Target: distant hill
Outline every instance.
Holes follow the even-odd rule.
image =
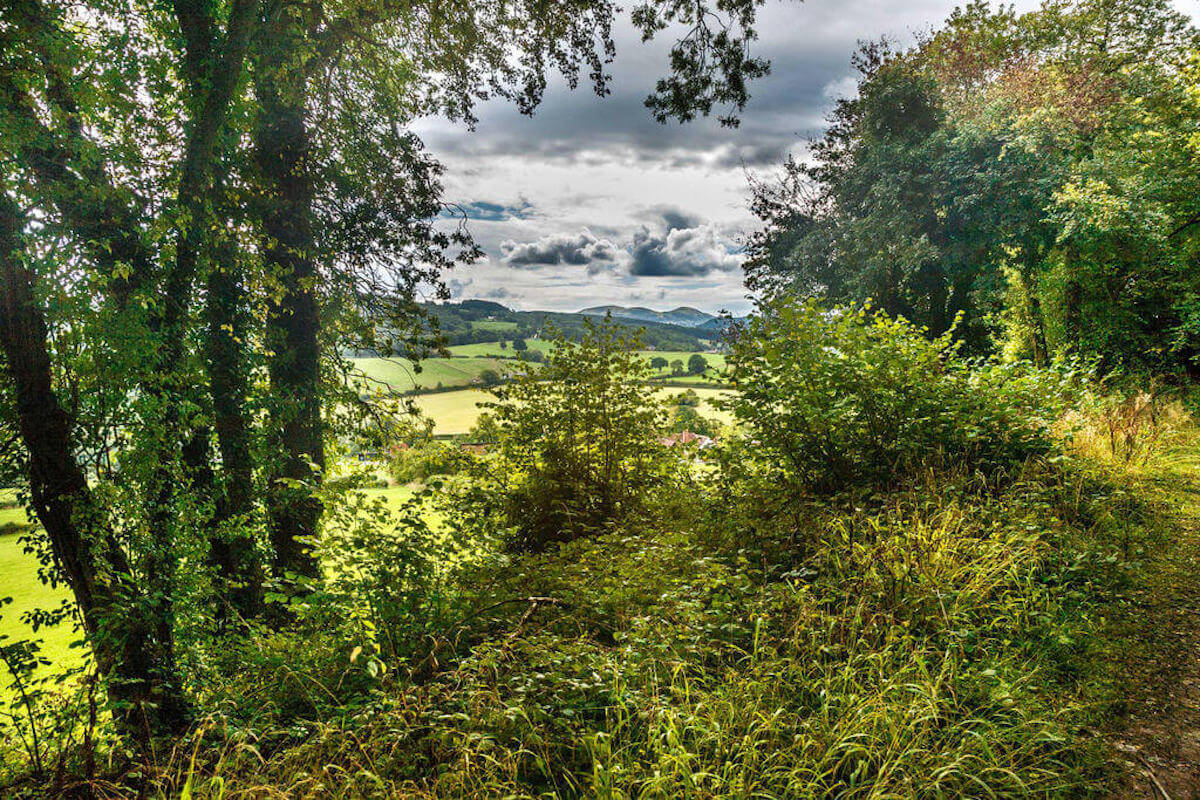
[[[517,311],[495,302],[476,300],[466,300],[459,302],[431,303],[422,304],[424,311],[434,319],[447,344],[458,345],[521,338],[539,338],[550,326],[572,339],[583,334],[587,322],[607,312],[608,306],[579,313],[568,313],[541,311]],[[699,326],[717,319],[696,309],[681,308],[668,312],[656,312],[649,309],[626,309],[612,306],[626,312],[641,312],[647,316],[639,317],[614,312],[613,317],[632,332],[637,330],[644,345],[652,349],[687,351],[709,349],[720,328],[703,329]],[[366,351],[354,355],[372,355]]]
[[[613,305],[606,305],[582,309],[578,314],[586,316],[603,316],[610,313],[614,318],[643,322],[676,325],[684,327],[699,327],[718,319],[714,315],[689,307],[681,307],[668,311],[657,311],[642,307],[625,307]]]
[[[732,325],[737,325],[746,321],[746,316],[729,318],[723,317],[714,317],[693,328],[698,336],[713,338],[717,338],[723,336],[728,328]]]

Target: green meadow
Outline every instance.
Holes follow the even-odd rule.
[[[417,390],[430,390],[442,387],[467,386],[480,383],[482,374],[489,369],[502,377],[512,372],[518,365],[516,361],[483,357],[447,358],[429,358],[421,361],[419,371],[408,361],[398,358],[365,357],[352,359],[354,365],[365,377],[364,384],[370,388],[378,388],[397,393],[405,393]]]
[[[446,349],[455,357],[500,357],[515,358],[519,352],[513,349],[511,340],[507,340],[503,349],[498,341],[477,343],[452,346]],[[547,340],[530,338],[526,340],[528,351],[548,352],[553,349],[553,343]]]
[[[40,609],[47,610],[59,607],[69,596],[65,586],[52,587],[39,578],[39,564],[34,554],[25,552],[26,545],[21,538],[31,530],[24,509],[19,507],[0,508],[0,598],[8,598],[12,601],[0,605],[0,645],[28,639],[40,639],[42,643],[42,654],[56,664],[72,664],[78,657],[78,651],[71,649],[71,643],[78,638],[69,623],[42,629],[36,632],[22,619],[27,613]],[[8,675],[0,675],[0,695],[7,682]]]
[[[489,392],[478,389],[466,389],[458,391],[445,392],[414,396],[411,401],[424,414],[435,422],[434,435],[461,435],[469,432],[483,411],[478,405],[495,399]],[[700,414],[728,423],[732,418],[724,411],[715,407],[712,401],[728,394],[728,389],[694,388],[701,401],[699,408]],[[655,391],[655,397],[666,400],[684,390],[676,388],[664,387]]]
[[[365,386],[401,394],[457,387],[482,386],[482,374],[490,369],[503,379],[529,366],[517,359],[510,342],[502,349],[497,341],[448,347],[451,357],[428,358],[421,361],[419,371],[407,360],[400,358],[363,357],[351,359],[356,369],[363,373]],[[676,383],[720,383],[725,365],[725,357],[722,353],[700,352],[710,367],[703,375],[675,375],[670,367],[653,370],[652,377]],[[686,371],[688,361],[696,351],[647,351],[639,351],[639,357],[648,362],[657,357],[665,358],[670,363],[680,361]],[[546,340],[530,339],[527,343],[530,351],[547,352],[554,346]]]

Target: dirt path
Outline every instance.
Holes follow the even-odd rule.
[[[1113,795],[1118,798],[1153,798],[1175,800],[1200,800],[1200,454],[1193,445],[1188,452],[1178,453],[1146,487],[1150,493],[1161,493],[1176,510],[1174,524],[1156,560],[1147,571],[1144,583],[1129,594],[1117,646],[1118,691],[1128,691],[1124,717],[1106,737],[1125,768],[1124,780]]]

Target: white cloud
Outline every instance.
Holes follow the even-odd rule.
[[[602,99],[585,90],[570,93],[561,80],[551,80],[542,106],[531,119],[499,100],[480,105],[476,132],[439,119],[423,119],[413,129],[446,165],[446,197],[472,210],[471,230],[489,256],[482,263],[455,271],[457,296],[482,297],[504,290],[504,302],[517,308],[568,310],[605,303],[646,302],[658,306],[693,305],[710,311],[746,309],[733,241],[757,225],[748,211],[747,169],[769,172],[789,152],[803,157],[806,139],[819,135],[835,98],[854,92],[850,58],[859,41],[887,37],[901,47],[914,40],[914,32],[938,26],[961,0],[913,0],[903,3],[863,0],[810,3],[773,2],[761,8],[757,53],[772,60],[772,74],[750,86],[752,97],[739,128],[731,130],[706,119],[685,125],[654,123],[641,102],[665,68],[672,31],[665,31],[659,42],[643,47],[627,22],[615,25],[618,54],[612,69],[612,95]],[[663,209],[670,207],[691,218],[687,224],[664,227]],[[1200,0],[1177,0],[1176,7],[1196,16]],[[1018,12],[1038,6],[1039,0],[1016,0]],[[549,253],[559,246],[557,261]]]

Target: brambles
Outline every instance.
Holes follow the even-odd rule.
[[[931,340],[912,324],[858,306],[826,311],[815,303],[777,300],[767,304],[735,344],[729,359],[735,395],[728,405],[755,445],[745,452],[798,491],[820,493],[887,488],[929,466],[980,472],[989,477],[1053,449],[1049,431],[1059,402],[1049,382],[1024,388],[1010,368],[969,365],[957,359],[949,334]]]

